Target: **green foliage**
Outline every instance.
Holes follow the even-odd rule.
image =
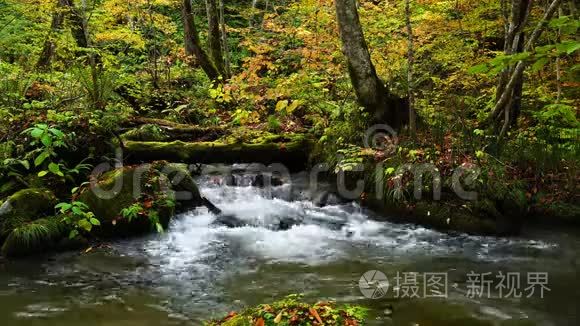
[[[72,239],[83,233],[87,234],[91,232],[94,226],[100,226],[101,224],[99,220],[95,217],[94,213],[90,212],[88,207],[85,203],[78,201],[74,201],[70,203],[58,203],[55,207],[60,213],[64,215],[63,221],[72,228],[69,234],[69,238]]]
[[[33,141],[30,142],[30,145],[38,148],[29,153],[29,155],[36,156],[33,161],[35,168],[44,165],[49,169],[38,172],[38,176],[42,177],[50,173],[64,178],[64,173],[60,171],[61,165],[52,161],[58,157],[55,149],[67,147],[64,133],[58,129],[50,127],[46,124],[37,124],[37,125],[24,131],[32,137]]]
[[[306,303],[300,301],[301,295],[289,295],[285,299],[268,304],[261,304],[254,308],[250,308],[238,314],[232,313],[222,320],[206,322],[205,325],[210,326],[244,326],[263,325],[267,326],[284,325],[311,325],[314,323],[324,325],[364,325],[364,319],[366,318],[368,310],[362,307],[356,306],[337,307],[335,303],[331,302],[320,302],[313,305]]]
[[[135,203],[130,206],[126,208],[124,208],[121,212],[122,217],[126,219],[130,222],[134,219],[136,219],[139,215],[144,213],[145,210],[140,203]]]

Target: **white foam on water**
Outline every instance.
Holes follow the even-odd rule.
[[[212,224],[216,218],[205,209],[198,209],[175,219],[166,234],[149,242],[144,250],[154,257],[159,257],[161,268],[173,270],[194,269],[201,272],[208,272],[212,269],[207,265],[212,260],[231,255],[239,259],[257,260],[268,263],[284,262],[315,265],[352,258],[353,249],[357,259],[371,260],[382,255],[401,255],[406,254],[429,255],[468,254],[481,260],[513,259],[524,248],[553,249],[554,245],[532,240],[500,239],[486,237],[454,236],[421,227],[371,220],[358,205],[351,204],[317,207],[309,201],[288,201],[272,197],[263,189],[246,186],[242,187],[226,186],[212,181],[205,183],[201,188],[202,193],[218,206],[226,215],[231,214],[248,225],[243,227],[231,228]],[[274,230],[275,225],[286,218],[303,221],[287,230]],[[513,255],[512,248],[518,248]]]

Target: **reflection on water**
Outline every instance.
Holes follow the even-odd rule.
[[[579,237],[558,232],[531,233],[527,238],[507,239],[442,234],[425,228],[378,221],[372,214],[351,203],[322,207],[315,206],[310,199],[316,195],[308,192],[304,176],[297,176],[292,188],[287,184],[268,191],[248,186],[247,176],[237,176],[238,186],[226,186],[221,178],[211,177],[199,179],[202,192],[227,214],[231,214],[245,223],[244,227],[232,228],[214,224],[215,218],[203,208],[176,218],[166,234],[114,243],[104,248],[81,254],[69,253],[14,262],[3,262],[0,268],[0,313],[3,325],[123,325],[200,325],[202,320],[250,305],[277,299],[291,293],[301,292],[310,300],[334,300],[341,303],[360,304],[371,308],[371,325],[578,325],[577,310],[580,294],[576,281],[579,275],[578,260]],[[440,272],[448,274],[449,294],[448,299],[396,299],[391,292],[386,298],[376,300],[364,299],[358,287],[359,277],[368,270],[381,270],[392,280],[398,272]],[[517,272],[549,272],[549,289],[545,298],[466,298],[467,274],[473,271],[478,273]],[[298,223],[287,230],[278,230],[279,223],[290,218]],[[492,296],[499,295],[492,288]]]

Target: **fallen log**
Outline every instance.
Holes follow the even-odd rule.
[[[312,140],[304,135],[297,134],[268,138],[259,143],[239,143],[207,142],[189,142],[177,141],[165,142],[129,141],[125,142],[127,161],[135,163],[139,163],[163,160],[186,163],[201,163],[206,164],[221,163],[228,164],[241,163],[282,164],[291,171],[299,171],[306,168],[312,144]]]

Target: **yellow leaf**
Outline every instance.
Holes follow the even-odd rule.
[[[278,101],[276,105],[276,111],[280,111],[284,109],[288,106],[288,100],[284,100],[282,101]]]
[[[283,311],[282,311],[275,317],[274,322],[275,323],[277,324],[281,322]]]

